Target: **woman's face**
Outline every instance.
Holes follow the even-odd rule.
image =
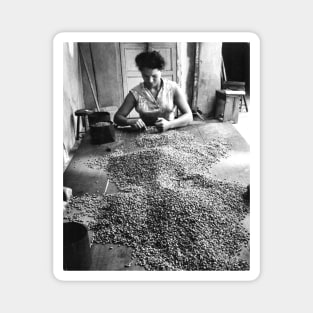
[[[142,77],[144,81],[144,85],[148,88],[154,88],[159,86],[161,79],[161,71],[158,69],[143,68],[141,71]]]

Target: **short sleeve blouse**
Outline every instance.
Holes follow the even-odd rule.
[[[142,119],[149,124],[150,119],[157,119],[158,117],[162,117],[170,121],[175,118],[176,106],[174,103],[174,97],[175,91],[178,86],[176,82],[161,78],[161,88],[156,98],[152,94],[147,88],[145,88],[143,83],[141,83],[129,91],[134,97],[136,101],[135,109],[139,114]]]

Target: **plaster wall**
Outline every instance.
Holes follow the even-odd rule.
[[[74,115],[74,112],[79,109],[84,108],[84,103],[83,99],[81,74],[79,62],[77,43],[64,43],[63,48],[63,148],[64,154],[63,163],[66,164],[70,153],[75,143],[76,125],[76,119]]]
[[[200,43],[199,60],[199,67],[198,88],[197,103],[198,109],[202,111],[205,116],[211,117],[213,116],[215,107],[216,90],[221,89],[221,77],[222,47],[222,43],[218,42],[219,43]]]

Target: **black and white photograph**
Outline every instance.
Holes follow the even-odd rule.
[[[53,103],[54,165],[53,259],[54,275],[61,280],[252,280],[260,274],[259,170],[259,122],[259,39],[252,33],[60,33],[54,39],[54,99]]]

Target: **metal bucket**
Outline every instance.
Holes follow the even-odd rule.
[[[113,142],[115,141],[115,129],[113,124],[114,123],[110,121],[108,122],[101,122],[91,125],[90,128],[91,142],[94,144],[101,144]]]
[[[91,253],[88,232],[87,228],[82,224],[74,222],[70,222],[66,223],[63,223],[63,270],[88,270],[91,265]]]
[[[87,116],[89,117],[88,118],[89,124],[90,129],[91,141],[94,144],[102,144],[112,142],[116,141],[115,140],[115,129],[113,123],[110,119],[110,113],[108,112],[95,112]]]

